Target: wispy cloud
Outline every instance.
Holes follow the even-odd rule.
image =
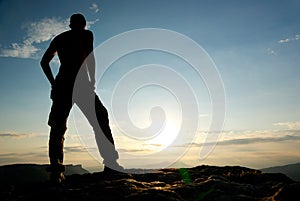
[[[270,48],[267,48],[267,53],[268,55],[272,55],[277,56],[277,54],[274,49]]]
[[[99,8],[97,4],[95,3],[93,3],[89,8],[96,13],[99,12]]]
[[[243,145],[247,144],[264,143],[272,143],[288,141],[300,141],[300,130],[289,130],[285,131],[267,131],[269,132],[261,131],[254,131],[251,133],[247,130],[248,134],[241,132],[241,133],[238,138],[237,134],[232,135],[235,136],[227,139],[217,141],[218,146],[227,145]],[[205,140],[200,141],[173,145],[171,146],[175,147],[186,147],[190,146],[195,147],[199,147],[215,145],[216,143],[214,142],[205,142]],[[230,135],[229,131],[228,134]]]
[[[49,40],[59,33],[68,29],[69,20],[67,19],[63,19],[63,20],[56,18],[45,18],[39,21],[30,23],[25,25],[25,29],[27,30],[27,37],[24,41],[25,44],[41,43]]]
[[[38,44],[47,41],[51,39],[56,35],[61,32],[67,29],[68,25],[68,20],[61,20],[57,18],[45,18],[35,22],[33,22],[23,25],[22,28],[25,29],[26,35],[24,40],[20,43],[12,43],[10,47],[2,49],[0,52],[0,56],[5,57],[30,58],[37,58],[37,53],[41,50],[35,46]]]
[[[266,53],[269,55],[274,56],[278,56],[280,52],[280,49],[283,44],[294,42],[299,40],[300,38],[300,34],[297,34],[293,36],[288,38],[281,39],[276,41],[276,44],[273,44],[272,47],[266,48]]]
[[[46,163],[48,159],[48,153],[45,151],[37,151],[35,152],[16,153],[13,152],[0,154],[0,165],[4,165],[16,163]]]
[[[98,19],[91,21],[87,21],[86,29],[87,28],[88,29],[97,22],[100,20]]]
[[[300,130],[300,121],[296,122],[281,122],[273,124],[273,125],[278,126],[282,126],[290,130]]]
[[[296,41],[300,39],[300,35],[298,34],[296,34],[295,36],[288,38],[279,40],[279,41],[276,42],[280,43],[288,43],[294,41]]]
[[[287,141],[294,140],[300,140],[300,136],[292,135],[284,135],[286,136],[278,137],[262,137],[246,138],[227,140],[219,142],[218,145],[240,145],[244,144],[259,143],[277,142]]]
[[[220,141],[216,144],[219,146],[226,145],[241,145],[259,143],[270,143],[274,142],[293,141],[298,141],[300,140],[300,136],[287,135],[285,136],[275,138],[269,137],[265,138],[261,137],[263,138],[256,137],[258,138],[245,138],[235,139]],[[180,145],[176,145],[173,147],[188,147],[186,146],[199,147],[206,146],[215,145],[215,143],[210,143],[192,143]]]
[[[30,133],[24,133],[20,134],[12,133],[1,133],[0,135],[0,139],[2,138],[6,138],[21,139],[34,137],[34,134]]]
[[[154,151],[151,149],[145,148],[141,149],[143,148],[120,148],[119,147],[118,152],[123,153],[145,153]]]
[[[0,55],[0,56],[5,57],[9,57],[26,58],[30,58],[34,55],[39,51],[39,49],[31,44],[23,44],[25,43],[20,44],[16,43],[12,43],[10,48],[8,48],[1,50]]]
[[[69,152],[67,153],[74,152],[76,153],[81,152],[87,152],[86,148],[85,148],[82,146],[66,146],[68,147],[64,147],[65,152]]]
[[[63,19],[52,17],[54,18],[45,18],[35,22],[28,23],[22,26],[22,29],[25,30],[25,37],[23,41],[19,43],[13,43],[8,47],[3,47],[0,51],[0,56],[4,57],[27,58],[33,58],[35,59],[40,57],[39,53],[42,51],[36,46],[39,44],[51,40],[53,37],[62,32],[68,30],[69,19]],[[87,22],[87,28],[89,28],[99,20],[97,18],[96,20]]]

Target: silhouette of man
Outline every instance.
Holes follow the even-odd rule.
[[[108,113],[97,96],[94,91],[95,79],[95,60],[93,52],[93,35],[91,31],[85,29],[86,21],[82,14],[73,14],[70,19],[70,26],[71,30],[62,33],[54,38],[42,58],[40,63],[43,70],[52,87],[51,92],[52,105],[49,117],[48,124],[51,128],[49,141],[50,175],[51,180],[58,183],[62,182],[64,179],[63,173],[65,169],[63,163],[63,157],[64,135],[67,128],[66,124],[69,113],[74,103],[77,105],[87,118],[89,122],[92,126],[94,131],[99,151],[103,159],[104,171],[112,173],[114,169],[122,168],[117,164],[118,154],[115,149],[113,137],[109,125]],[[52,60],[57,52],[61,64],[57,76],[54,78],[50,65],[50,61]],[[75,99],[73,92],[74,84],[81,85],[76,92]],[[92,102],[87,102],[85,98],[92,97]],[[80,77],[77,76],[80,71]],[[78,78],[81,82],[77,82]]]

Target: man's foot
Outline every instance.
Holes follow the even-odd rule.
[[[106,174],[120,174],[124,173],[124,168],[118,164],[114,165],[112,167],[104,166],[104,171],[102,171]]]
[[[60,165],[51,165],[48,167],[46,169],[47,172],[50,172],[50,178],[49,176],[50,182],[53,185],[60,185],[65,182],[65,177],[63,173],[65,171],[65,167],[66,166],[58,164]]]
[[[63,173],[61,172],[51,172],[50,175],[50,180],[51,184],[56,185],[60,185],[64,183],[65,181],[65,177]]]

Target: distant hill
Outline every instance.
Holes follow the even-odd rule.
[[[40,182],[47,181],[49,177],[49,173],[46,171],[46,167],[48,167],[48,165],[26,164],[12,164],[14,165],[10,165],[0,166],[0,178],[1,184],[23,184]],[[81,174],[89,173],[87,170],[83,169],[81,165],[67,165],[66,168],[65,175]]]
[[[296,181],[300,181],[300,163],[295,163],[297,164],[291,164],[282,166],[270,167],[262,169],[261,170],[262,172],[269,173],[282,173],[286,175],[292,179]]]

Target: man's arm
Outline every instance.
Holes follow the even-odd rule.
[[[49,47],[44,54],[40,63],[41,67],[42,67],[43,71],[45,74],[51,85],[51,86],[54,85],[54,81],[55,81],[50,65],[50,61],[52,60],[56,53],[56,51],[54,47],[53,41],[52,41]]]
[[[87,63],[88,71],[90,79],[90,81],[93,87],[94,85],[95,87],[95,58],[93,50],[93,35],[91,31],[90,34],[88,42],[88,52]]]
[[[95,59],[94,54],[92,51],[88,57],[87,62],[88,69],[90,80],[90,81],[93,87],[95,84]]]

